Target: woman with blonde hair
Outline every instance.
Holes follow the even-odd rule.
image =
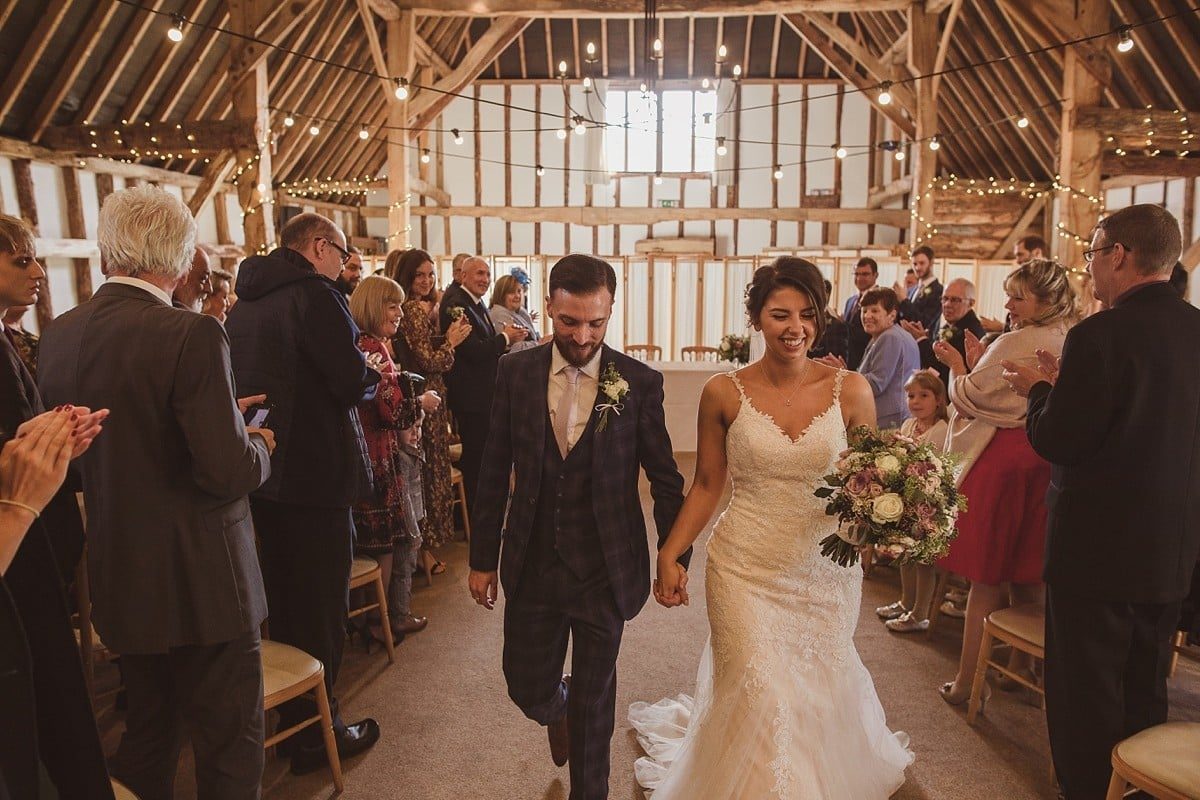
[[[967,701],[981,643],[984,619],[993,611],[1012,605],[1040,602],[1043,595],[1041,576],[1046,524],[1045,494],[1050,478],[1050,464],[1035,453],[1024,434],[1026,401],[1012,391],[1002,377],[1002,362],[1036,363],[1038,349],[1060,355],[1067,330],[1078,318],[1075,294],[1067,270],[1053,261],[1037,259],[1025,263],[1006,277],[1004,288],[1013,330],[1000,336],[983,353],[980,341],[970,334],[966,340],[967,359],[945,343],[935,345],[935,355],[950,368],[950,399],[952,404],[947,449],[961,456],[960,488],[968,502],[968,510],[958,518],[958,536],[938,567],[971,580],[959,668],[955,678],[941,687],[942,698],[954,706]],[[1032,674],[1032,662],[1017,652],[1008,667]]]

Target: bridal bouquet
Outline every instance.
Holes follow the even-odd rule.
[[[735,334],[726,334],[722,338],[718,348],[718,355],[721,360],[735,362],[744,364],[749,362],[749,337]]]
[[[931,563],[945,554],[957,533],[955,526],[958,515],[966,509],[966,501],[955,485],[955,457],[892,431],[879,433],[860,427],[850,432],[850,449],[844,452],[837,463],[835,472],[824,477],[825,486],[816,489],[815,496],[829,500],[825,512],[840,519],[839,531],[821,540],[822,554],[845,566],[856,563],[862,546],[882,546],[895,554],[898,562]]]

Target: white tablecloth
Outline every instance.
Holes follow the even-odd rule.
[[[648,365],[664,374],[664,409],[667,428],[671,438],[673,449],[677,452],[696,452],[697,434],[696,428],[698,407],[703,386],[712,375],[730,370],[740,365],[729,362],[691,361],[648,361]]]

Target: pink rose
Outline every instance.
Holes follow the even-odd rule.
[[[850,476],[845,483],[845,489],[851,496],[858,497],[862,497],[867,495],[870,482],[870,477],[867,471],[860,471]]]
[[[917,504],[916,509],[917,517],[923,521],[931,520],[936,514],[936,509],[932,504],[925,502]]]
[[[884,492],[884,487],[878,483],[872,482],[869,487],[868,492],[869,496],[873,498],[881,496]]]

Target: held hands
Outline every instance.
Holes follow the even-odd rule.
[[[471,569],[468,578],[468,587],[471,595],[475,602],[488,610],[494,609],[498,594],[498,572],[494,571],[487,572]]]
[[[686,589],[688,581],[688,577],[686,569],[674,559],[665,559],[660,555],[658,562],[658,575],[653,584],[654,599],[661,605],[668,608],[689,604],[689,597]]]
[[[924,339],[928,338],[928,332],[922,323],[918,321],[914,321],[902,320],[899,325],[912,336],[918,342]]]

